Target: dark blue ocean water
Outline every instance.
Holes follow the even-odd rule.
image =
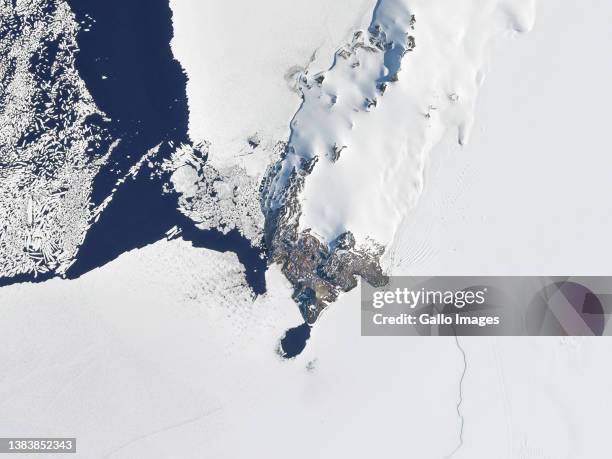
[[[93,120],[107,132],[110,139],[122,139],[93,185],[93,205],[97,205],[109,195],[118,178],[124,175],[149,149],[161,143],[158,160],[172,154],[170,144],[191,143],[188,134],[188,109],[186,91],[186,75],[171,53],[172,23],[168,0],[67,0],[82,28],[78,36],[79,51],[76,60],[77,69],[98,106],[111,121]],[[153,177],[145,169],[134,179],[130,179],[121,186],[97,223],[91,227],[66,277],[76,278],[93,269],[102,266],[128,250],[143,247],[165,237],[167,231],[177,224],[182,230],[181,237],[196,246],[219,251],[234,251],[245,268],[247,281],[257,294],[265,292],[266,261],[262,250],[252,247],[248,241],[235,230],[226,235],[214,230],[199,231],[190,220],[177,211],[177,196],[161,193],[166,176]],[[34,279],[29,276],[19,276],[11,279],[0,279],[0,285]],[[37,280],[44,280],[50,276],[39,276]]]
[[[283,357],[290,358],[297,356],[303,351],[310,336],[311,326],[304,322],[303,324],[288,330],[281,341],[281,349]]]
[[[165,237],[165,233],[175,225],[182,229],[180,237],[191,242],[194,247],[205,248],[223,252],[234,251],[245,268],[246,280],[256,294],[263,294],[266,289],[265,282],[266,260],[261,251],[251,246],[249,241],[238,232],[234,230],[225,235],[215,230],[201,230],[196,227],[193,221],[177,211],[177,196],[162,193],[165,176],[151,178],[146,165],[136,179],[127,179],[100,217],[99,221],[90,228],[75,262],[66,273],[68,278],[76,278],[87,272],[111,261],[124,252],[153,243]]]
[[[161,159],[173,152],[168,143],[190,143],[188,132],[188,109],[186,91],[186,77],[180,65],[173,57],[170,46],[173,33],[171,15],[168,0],[68,0],[83,28],[78,37],[80,50],[76,63],[79,72],[98,105],[112,121],[109,127],[113,137],[122,139],[112,156],[108,167],[124,173],[151,148],[162,143],[159,155]],[[77,260],[68,273],[68,277],[76,277],[115,258],[125,251],[144,246],[162,238],[169,229],[177,224],[182,230],[182,237],[196,246],[221,251],[234,251],[245,268],[247,281],[257,294],[265,292],[265,278],[266,262],[260,250],[251,247],[250,243],[235,230],[226,235],[214,230],[202,231],[197,229],[191,220],[178,213],[176,196],[161,193],[164,177],[153,178],[147,173],[141,173],[134,179],[124,183],[96,224],[92,226],[79,252]],[[117,177],[108,169],[95,180],[93,200],[98,203],[107,196]]]
[[[114,139],[121,138],[121,143],[112,156],[106,172],[101,174],[94,186],[93,202],[98,205],[109,193],[117,178],[117,172],[111,174],[110,169],[124,173],[149,149],[163,141],[188,142],[188,109],[186,91],[186,77],[180,65],[173,57],[170,46],[173,31],[168,0],[67,0],[82,28],[78,36],[79,51],[76,58],[76,66],[98,106],[112,121],[106,126]]]

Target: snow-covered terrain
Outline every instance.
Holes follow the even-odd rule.
[[[190,132],[196,142],[210,141],[210,166],[221,172],[239,166],[250,179],[259,179],[274,156],[276,142],[289,141],[309,152],[310,142],[331,146],[341,140],[348,145],[334,163],[323,152],[298,197],[300,230],[311,227],[325,243],[345,228],[388,244],[384,262],[393,272],[420,275],[461,274],[609,274],[611,215],[608,193],[611,169],[605,111],[610,104],[611,65],[608,56],[612,7],[604,0],[580,4],[570,0],[542,0],[535,9],[530,1],[382,0],[374,13],[374,2],[230,2],[210,4],[173,0],[176,33],[172,48],[189,76]],[[305,351],[291,360],[278,356],[279,338],[304,320],[290,298],[294,290],[276,264],[266,272],[267,293],[254,299],[236,255],[198,248],[178,238],[133,250],[75,280],[54,279],[43,284],[23,284],[0,288],[0,432],[2,436],[77,436],[79,458],[293,457],[298,458],[599,458],[609,457],[606,432],[610,344],[606,339],[501,338],[360,337],[359,290],[344,293],[317,321]],[[369,77],[380,73],[382,52],[361,56],[359,67],[333,65],[334,52],[352,41],[356,30],[367,30],[373,15],[388,29],[410,27],[413,13],[415,49],[404,57],[400,74],[370,108],[357,105],[364,94],[350,89],[379,91],[357,71],[363,64]],[[230,205],[232,187],[199,183],[204,165],[187,166],[191,149],[177,150],[172,184],[186,199],[211,185],[221,199],[201,207]],[[285,77],[291,68],[305,67],[318,47],[306,80],[326,71],[322,85],[300,86],[306,101],[287,88]],[[326,83],[347,91],[344,125],[324,106]],[[389,19],[384,4],[402,8],[403,22]],[[216,213],[203,223],[221,224]],[[226,226],[237,222],[228,210]],[[516,31],[534,29],[516,40]]]
[[[415,203],[421,190],[427,153],[449,129],[458,129],[459,143],[468,139],[476,96],[487,68],[490,40],[500,34],[527,31],[533,24],[534,8],[533,0],[444,2],[388,0],[374,4],[357,0],[321,5],[312,2],[295,5],[284,2],[227,2],[210,8],[187,1],[171,1],[175,31],[172,50],[187,71],[191,135],[197,140],[210,142],[210,164],[240,165],[259,178],[271,159],[265,152],[286,139],[293,151],[284,162],[271,194],[281,195],[292,169],[316,156],[320,158],[305,183],[300,229],[310,228],[327,243],[348,229],[362,242],[367,237],[388,245],[402,217]],[[389,50],[376,49],[367,28],[381,30],[378,41],[388,44]],[[229,23],[236,32],[225,33]],[[193,47],[194,40],[208,45]],[[298,110],[300,93],[305,101]],[[272,56],[261,60],[257,53]],[[289,83],[282,78],[292,74]],[[288,83],[296,87],[292,94]],[[258,147],[248,143],[255,139]],[[398,80],[388,84],[397,74]]]
[[[448,275],[472,275],[478,273],[493,275],[563,275],[581,273],[585,275],[610,275],[612,247],[607,241],[612,223],[612,203],[609,190],[612,177],[612,157],[608,152],[607,107],[612,106],[612,92],[607,87],[612,75],[612,61],[600,58],[612,41],[612,30],[604,24],[612,18],[610,3],[598,0],[583,8],[570,1],[542,1],[538,6],[537,21],[533,31],[508,46],[503,41],[496,43],[491,72],[482,88],[482,99],[478,101],[472,138],[466,147],[458,146],[453,136],[448,136],[434,151],[426,176],[422,199],[417,207],[405,217],[388,255],[397,274]],[[571,40],[566,43],[558,24],[572,24]]]
[[[395,64],[394,49],[376,54],[363,49],[347,60],[339,58],[320,88],[305,91],[305,104],[295,118],[291,143],[298,158],[318,155],[320,159],[307,179],[302,196],[304,203],[299,227],[310,228],[327,242],[350,229],[359,241],[369,237],[385,245],[391,241],[403,216],[415,204],[423,187],[423,170],[430,150],[447,131],[457,130],[458,143],[466,143],[472,123],[473,109],[478,91],[486,70],[490,40],[499,34],[530,30],[534,14],[532,1],[499,2],[478,0],[469,2],[393,1],[381,1],[372,20],[372,27],[379,26],[396,48],[413,35],[416,47]],[[330,157],[335,146],[343,151],[338,159]],[[329,98],[338,98],[331,108]],[[411,27],[411,16],[417,21]],[[383,94],[380,87],[383,83],[386,87]]]
[[[204,145],[208,155],[206,169],[200,169],[192,164],[176,164],[182,176],[196,174],[200,182],[193,191],[182,196],[181,209],[202,228],[220,226],[224,230],[236,228],[255,244],[261,243],[264,217],[260,210],[259,186],[266,171],[284,147],[290,135],[290,120],[301,104],[298,80],[306,70],[317,71],[327,69],[332,63],[335,50],[351,33],[367,24],[374,4],[373,0],[342,0],[331,2],[320,0],[304,3],[270,0],[262,2],[233,1],[210,4],[194,0],[170,0],[173,15],[174,33],[171,44],[174,56],[180,61],[188,77],[187,90],[189,105],[189,134],[194,142]],[[212,180],[220,191],[211,201]]]
[[[174,33],[172,44],[173,54],[180,61],[188,76],[187,88],[190,114],[189,131],[193,141],[210,141],[210,162],[215,167],[240,165],[248,170],[250,174],[261,178],[278,143],[286,141],[289,135],[289,121],[301,103],[296,85],[298,76],[307,68],[316,71],[324,70],[331,65],[335,50],[356,30],[367,25],[371,17],[375,0],[314,0],[307,2],[289,2],[285,0],[205,2],[197,0],[170,0],[173,13]]]
[[[291,151],[276,179],[272,200],[284,189],[292,170],[300,167],[300,161],[320,158],[307,178],[301,197],[304,202],[300,228],[310,228],[324,240],[329,242],[346,230],[352,231],[359,241],[369,237],[385,245],[391,241],[400,220],[415,202],[422,190],[423,170],[429,151],[449,129],[458,129],[458,143],[465,143],[469,134],[476,95],[483,78],[490,39],[500,33],[529,30],[533,21],[533,3],[529,1],[503,3],[495,1],[455,2],[441,5],[427,1],[382,1],[377,8],[369,28],[378,32],[364,39],[373,50],[363,46],[364,34],[356,38],[351,55],[345,57],[341,49],[330,72],[320,74],[324,79],[321,84],[311,82],[303,89],[305,101],[292,123]],[[381,52],[370,44],[380,36],[387,47]]]

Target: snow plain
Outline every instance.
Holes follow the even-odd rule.
[[[450,340],[430,341],[427,352],[399,338],[383,340],[359,338],[358,290],[343,298],[314,332],[311,344],[299,358],[284,361],[275,350],[286,329],[302,321],[283,277],[275,268],[268,275],[269,293],[252,304],[247,287],[234,282],[242,268],[234,255],[195,249],[180,240],[159,242],[144,249],[122,255],[119,259],[74,281],[53,280],[43,285],[17,285],[1,290],[0,351],[0,410],[0,429],[6,436],[44,432],[48,435],[78,436],[79,457],[182,457],[341,457],[358,435],[361,453],[394,457],[399,443],[381,444],[381,438],[401,437],[407,429],[415,433],[409,449],[423,453],[420,457],[440,457],[456,441],[455,390],[450,390],[460,369],[459,353]],[[433,424],[441,431],[433,448],[428,439]],[[432,392],[431,400],[422,396]]]
[[[290,299],[290,288],[275,267],[268,274],[269,293],[252,303],[235,256],[197,249],[177,239],[130,252],[77,280],[15,285],[0,289],[0,426],[3,436],[36,434],[78,436],[79,457],[161,457],[270,458],[385,457],[444,458],[459,444],[460,419],[456,410],[464,361],[454,341],[440,338],[365,338],[360,336],[358,290],[345,295],[320,318],[304,353],[290,361],[280,359],[274,351],[284,331],[300,322],[299,312]],[[461,274],[609,274],[610,203],[608,197],[610,166],[605,110],[610,104],[609,83],[612,71],[607,55],[612,9],[607,1],[541,0],[534,30],[519,39],[495,44],[492,69],[478,99],[472,139],[460,149],[452,132],[435,148],[425,172],[424,193],[415,209],[403,222],[387,259],[396,272],[425,275]],[[477,339],[460,339],[468,361],[460,413],[464,420],[463,443],[453,458],[608,458],[606,403],[612,376],[607,364],[612,347],[605,339]]]
[[[612,41],[612,31],[604,25],[612,16],[612,7],[606,1],[595,1],[583,6],[571,1],[542,1],[538,5],[537,21],[533,31],[508,46],[503,40],[496,45],[491,72],[483,86],[475,117],[474,135],[468,145],[461,149],[449,135],[433,152],[426,176],[422,199],[414,211],[407,215],[389,253],[397,270],[403,274],[448,275],[486,273],[492,275],[574,275],[610,275],[612,248],[607,240],[612,228],[612,202],[609,198],[612,175],[612,156],[608,153],[607,108],[612,106],[612,92],[607,87],[612,76],[612,62],[600,57]],[[565,24],[571,25],[571,33],[563,30]]]

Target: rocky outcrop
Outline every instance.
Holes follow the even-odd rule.
[[[358,283],[356,276],[360,276],[371,285],[382,286],[389,280],[380,266],[379,260],[385,249],[373,241],[367,241],[358,245],[351,231],[344,232],[329,244],[319,239],[309,230],[299,231],[299,220],[301,212],[299,197],[306,177],[314,169],[318,157],[308,162],[304,162],[299,170],[294,170],[286,188],[282,206],[272,209],[266,214],[265,237],[268,250],[269,262],[280,264],[283,273],[293,286],[293,299],[298,304],[303,317],[310,324],[314,323],[325,308],[337,299],[340,292],[346,292],[356,287]],[[264,182],[263,188],[265,196],[266,183]],[[273,170],[269,177],[274,175]]]

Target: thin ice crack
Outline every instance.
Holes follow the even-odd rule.
[[[463,443],[464,419],[461,411],[461,407],[463,402],[463,383],[467,370],[467,363],[466,354],[460,343],[456,334],[455,335],[455,339],[457,347],[462,354],[463,362],[463,368],[459,383],[459,394],[458,401],[456,405],[456,411],[460,422],[459,437],[459,442],[455,448],[450,454],[446,456],[446,459],[449,459],[456,454],[457,451],[462,447]]]

